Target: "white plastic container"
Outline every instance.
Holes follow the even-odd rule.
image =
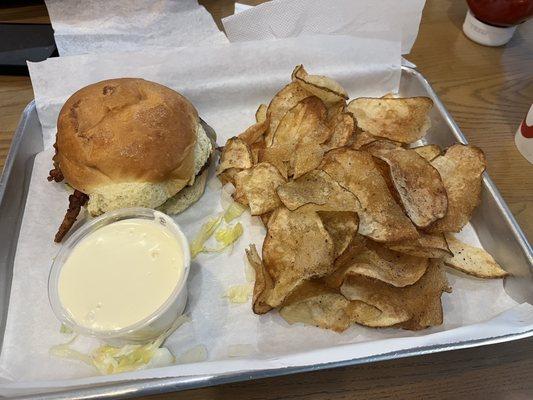
[[[76,230],[62,246],[52,265],[48,283],[49,299],[54,313],[61,322],[80,334],[97,338],[114,345],[121,345],[126,343],[145,342],[158,336],[165,332],[182,313],[185,308],[187,300],[187,279],[190,267],[190,252],[187,239],[177,224],[167,215],[154,210],[143,208],[130,208],[109,212],[89,221]],[[111,331],[93,330],[76,323],[70,314],[61,302],[59,294],[59,281],[62,267],[77,244],[90,234],[112,223],[128,219],[143,219],[152,220],[166,229],[175,237],[181,248],[183,256],[183,272],[172,293],[162,305],[154,312],[132,325]]]
[[[469,9],[468,11],[463,26],[463,31],[468,38],[480,44],[487,46],[502,46],[510,41],[516,29],[516,26],[502,27],[493,26],[485,23],[477,19]]]

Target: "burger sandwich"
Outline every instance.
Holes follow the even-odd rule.
[[[200,119],[194,106],[184,97],[168,87],[142,79],[122,78],[103,81],[84,87],[72,95],[63,106],[58,117],[54,165],[47,180],[59,182],[65,180],[75,191],[69,198],[69,208],[55,238],[59,243],[73,225],[82,207],[86,206],[89,214],[95,216],[118,208],[139,207],[155,208],[170,214],[180,213],[200,198],[204,191],[215,142],[214,132]]]

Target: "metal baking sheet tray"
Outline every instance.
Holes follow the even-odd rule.
[[[31,102],[23,112],[20,123],[15,133],[0,182],[0,309],[1,313],[0,334],[0,347],[2,343],[7,313],[14,258],[34,156],[43,149],[41,130],[34,102]],[[117,384],[85,387],[72,390],[36,395],[28,398],[56,399],[122,398],[161,393],[246,380],[359,364],[491,344],[533,336],[533,330],[519,334],[507,335],[481,340],[465,341],[447,345],[430,346],[388,353],[340,362],[324,362],[317,365],[215,375],[141,380]],[[505,289],[510,296],[520,302],[526,301],[533,305],[533,285],[531,272],[533,268],[533,250],[489,176],[485,173],[483,180],[482,202],[475,212],[471,222],[483,246],[514,275],[505,281]],[[466,143],[466,139],[425,78],[417,70],[402,66],[402,75],[399,96],[427,96],[433,99],[435,106],[431,115],[433,127],[426,137],[427,141],[445,147],[457,142]]]

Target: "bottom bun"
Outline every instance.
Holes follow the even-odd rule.
[[[162,182],[155,183],[147,182],[126,182],[102,186],[89,193],[89,200],[87,204],[87,208],[91,216],[97,216],[106,212],[122,208],[139,207],[154,208],[160,205],[176,193],[176,191],[184,187],[187,182],[182,180],[169,180]]]
[[[209,172],[209,168],[205,168],[205,170],[198,176],[196,178],[193,185],[186,187],[170,198],[167,201],[156,209],[167,214],[177,214],[182,212],[200,199],[204,192]]]

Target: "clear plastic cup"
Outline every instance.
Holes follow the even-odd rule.
[[[58,319],[64,324],[80,334],[97,338],[114,345],[129,343],[145,342],[157,337],[170,328],[175,320],[182,314],[187,302],[187,279],[190,267],[190,252],[187,239],[177,224],[166,214],[148,208],[129,208],[109,212],[87,222],[77,229],[62,246],[53,262],[48,283],[49,300],[53,311]],[[136,323],[117,330],[104,331],[100,330],[92,330],[85,326],[79,325],[61,303],[58,290],[60,273],[63,266],[72,251],[77,244],[90,234],[112,223],[127,219],[143,219],[152,220],[162,226],[173,234],[181,247],[183,255],[183,264],[184,270],[171,295],[156,311]]]

